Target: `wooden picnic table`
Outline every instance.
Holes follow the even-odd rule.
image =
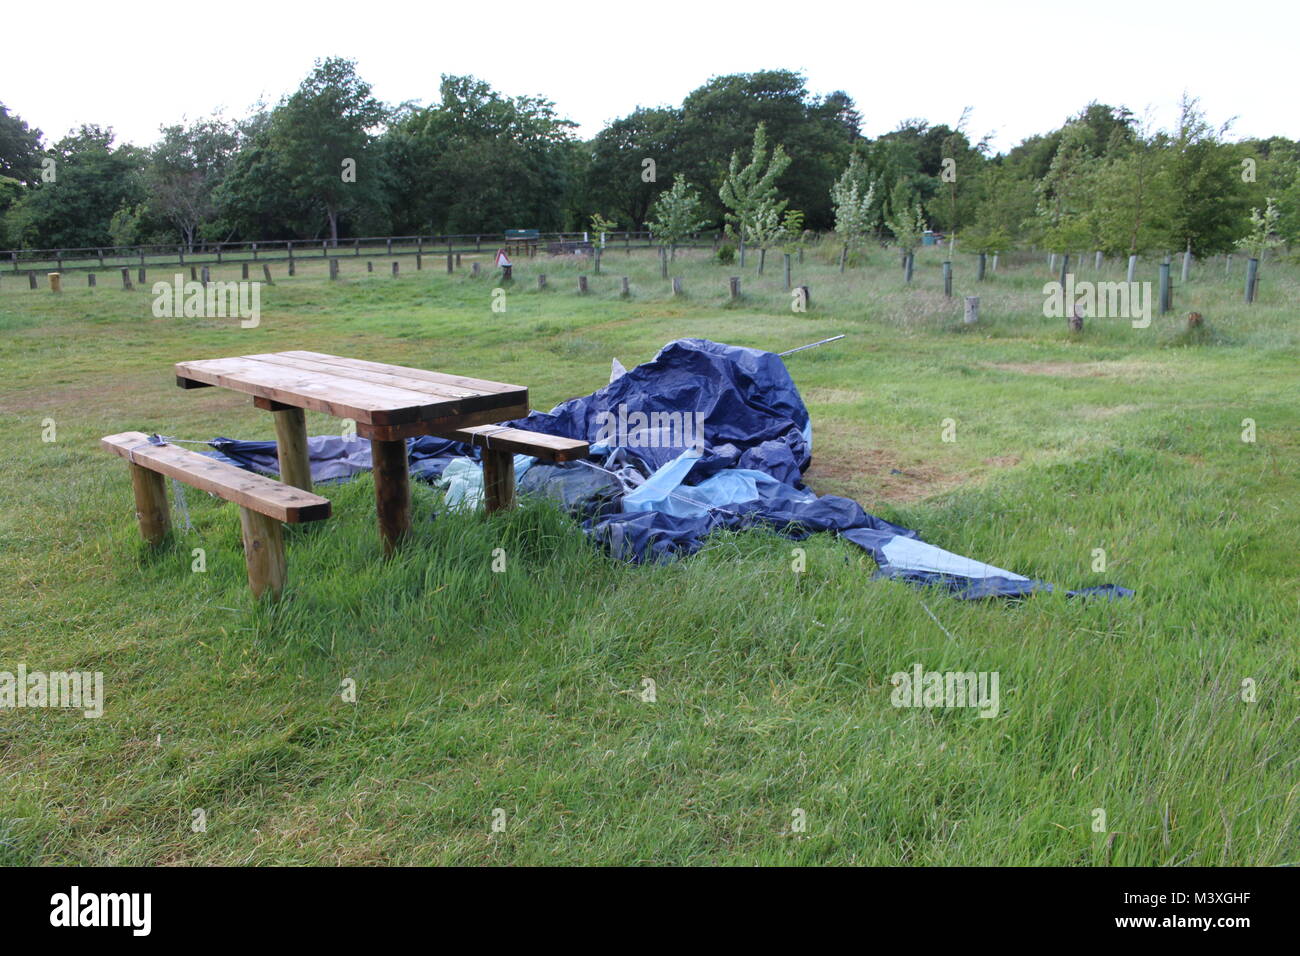
[[[176,384],[185,389],[216,386],[251,394],[255,405],[274,414],[281,480],[304,491],[312,491],[304,410],[308,409],[355,421],[357,436],[370,440],[379,527],[386,551],[391,552],[412,527],[406,438],[430,435],[452,438],[457,430],[525,417],[529,413],[527,387],[308,351],[297,350],[175,363]]]

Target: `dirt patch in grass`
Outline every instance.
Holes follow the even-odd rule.
[[[1105,419],[1133,413],[1142,410],[1143,406],[1131,404],[1122,404],[1113,406],[1079,406],[1075,408],[1075,414],[1084,419],[1090,420]]]
[[[863,391],[825,387],[814,387],[801,391],[806,404],[846,405],[857,404],[864,399],[865,395]]]
[[[1115,377],[1129,379],[1155,375],[1170,374],[1171,370],[1159,363],[1135,360],[1120,360],[1116,361],[1084,362],[989,363],[986,367],[1023,374],[1073,378],[1080,377]]]
[[[934,466],[903,463],[897,453],[887,449],[871,448],[858,450],[824,450],[814,453],[812,464],[804,476],[805,483],[819,494],[833,494],[857,500],[869,510],[875,502],[903,503],[922,499],[954,487],[962,482],[963,477],[946,473]]]

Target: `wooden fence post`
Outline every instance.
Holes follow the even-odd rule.
[[[975,296],[967,296],[963,299],[965,303],[963,320],[965,324],[974,324],[978,322],[979,305],[980,301],[979,297]]]
[[[52,272],[47,274],[51,291],[55,293],[61,292],[61,274],[58,272]]]
[[[265,283],[272,286],[275,284],[271,276],[270,268],[268,264],[263,264],[263,271]]]
[[[87,285],[92,288],[96,286],[96,273],[91,272],[87,274]]]
[[[241,265],[241,279],[247,281],[249,278],[249,263],[245,261]]]
[[[578,288],[579,294],[587,294],[588,290],[588,277],[585,275],[578,275]]]
[[[121,276],[123,289],[129,291],[133,288],[130,276],[130,269],[124,266],[121,270]]]
[[[337,280],[339,273],[339,263],[337,258],[331,258],[329,261],[329,280]]]
[[[943,269],[944,291],[945,297],[952,298],[952,265],[951,261],[944,261],[942,265]]]
[[[730,298],[734,300],[739,298],[741,294],[740,277],[729,277],[729,284]]]
[[[630,282],[629,277],[623,276],[621,282],[621,296],[624,298],[630,298]]]
[[[539,274],[537,278],[537,287],[540,292],[546,289],[547,278],[545,274]]]
[[[683,294],[683,281],[681,277],[673,277],[671,287],[673,296],[679,296]]]

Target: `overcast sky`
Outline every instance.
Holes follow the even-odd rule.
[[[53,140],[84,121],[113,127],[121,140],[151,144],[160,125],[219,111],[236,118],[262,97],[271,103],[297,86],[317,56],[352,56],[380,99],[390,103],[433,100],[441,73],[474,74],[505,94],[544,94],[588,136],[637,106],[673,105],[712,76],[770,68],[802,70],[814,94],[843,89],[856,100],[868,136],[880,135],[911,116],[954,125],[967,104],[975,108],[968,127],[973,139],[992,132],[995,149],[1004,151],[1032,133],[1049,131],[1092,99],[1152,114],[1158,126],[1171,124],[1184,88],[1199,98],[1215,126],[1235,116],[1231,138],[1278,134],[1300,139],[1295,73],[1300,3],[1294,0],[1240,2],[1113,0],[1014,3],[995,0],[900,2],[681,2],[674,0],[583,2],[371,4],[325,0],[185,4],[136,0],[120,6],[65,1],[54,14],[24,21],[9,11],[0,65],[0,100]]]

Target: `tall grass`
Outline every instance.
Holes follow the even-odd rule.
[[[943,297],[939,250],[923,250],[909,289],[891,252],[875,251],[841,276],[829,250],[808,252],[793,278],[812,287],[812,310],[794,313],[774,254],[761,275],[687,251],[671,265],[686,293],[673,298],[653,256],[610,250],[597,277],[585,259],[519,260],[513,284],[446,270],[346,263],[339,283],[305,263],[264,293],[261,327],[241,330],[233,320],[154,319],[149,292],[70,282],[61,297],[0,277],[0,436],[5,456],[0,479],[0,668],[103,670],[105,717],[41,709],[0,713],[0,861],[7,863],[880,863],[1114,865],[1276,864],[1297,862],[1299,660],[1294,629],[1297,587],[1296,267],[1269,263],[1258,304],[1243,305],[1238,280],[1207,264],[1174,293],[1177,312],[1140,331],[1123,320],[1089,319],[1081,336],[1041,316],[1046,262],[1024,261],[975,284],[971,258],[957,259],[955,298]],[[189,523],[154,553],[139,544],[125,469],[95,448],[99,436],[133,427],[183,437],[272,438],[270,419],[228,390],[176,390],[171,362],[302,347],[528,384],[539,409],[600,387],[615,356],[630,367],[676,336],[701,336],[778,351],[843,331],[847,339],[787,360],[814,416],[814,489],[848,495],[942,547],[1068,587],[1116,581],[1137,589],[1133,601],[1089,603],[1047,593],[1021,603],[965,603],[870,577],[875,566],[860,550],[823,535],[797,543],[763,531],[715,535],[695,558],[661,567],[616,564],[588,543],[575,522],[541,501],[496,518],[445,509],[435,488],[415,487],[415,536],[394,560],[382,560],[369,478],[317,489],[336,503],[331,521],[288,531],[290,593],[279,605],[255,604],[247,592],[234,507],[189,490]],[[926,669],[999,672],[1000,714],[892,707],[890,676],[920,662]],[[1179,331],[1185,311],[1201,311],[1211,332],[1194,339]],[[963,294],[981,295],[981,324],[961,326]],[[338,421],[309,412],[312,434],[338,433]],[[743,299],[728,300],[727,276],[742,275]],[[492,289],[505,289],[506,312],[492,312]],[[793,548],[806,551],[806,573],[792,571]],[[207,571],[192,572],[194,548],[204,548]]]

